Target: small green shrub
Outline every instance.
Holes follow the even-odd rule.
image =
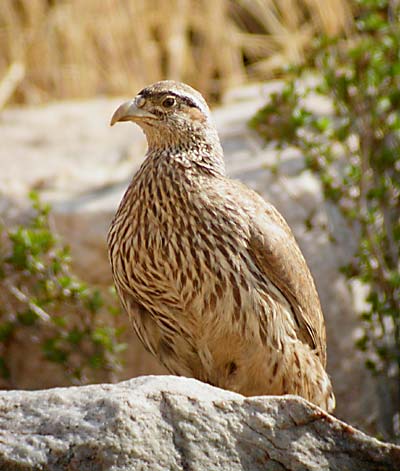
[[[357,347],[366,353],[366,365],[376,375],[382,376],[385,391],[381,413],[391,418],[385,425],[386,437],[399,438],[400,400],[400,135],[400,14],[398,3],[385,0],[359,0],[355,35],[350,38],[323,39],[316,47],[308,63],[296,69],[282,92],[274,94],[268,104],[249,123],[267,140],[276,140],[279,149],[291,144],[299,148],[305,157],[306,166],[320,178],[326,198],[335,204],[353,229],[358,248],[351,263],[342,270],[349,279],[358,279],[369,288],[366,311],[361,314],[363,334],[357,342]],[[334,109],[325,115],[307,108],[305,99],[311,95],[328,98]]]
[[[115,299],[115,305],[105,301],[99,291],[78,280],[71,271],[69,250],[52,231],[49,222],[49,206],[42,204],[36,194],[32,192],[30,196],[34,213],[27,224],[10,228],[0,224],[0,376],[5,387],[17,387],[10,367],[13,343],[18,339],[24,338],[23,345],[27,346],[31,343],[40,344],[42,360],[57,364],[70,381],[74,383],[90,382],[107,374],[118,371],[120,367],[120,354],[126,346],[118,341],[122,330],[116,322],[120,312]]]

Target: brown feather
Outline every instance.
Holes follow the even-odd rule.
[[[297,332],[299,339],[308,344],[311,348],[315,349],[323,365],[326,366],[326,338],[324,320],[317,291],[310,271],[294,237],[287,223],[277,210],[254,192],[238,182],[233,183],[239,187],[241,203],[249,209],[253,206],[254,216],[250,219],[251,234],[249,242],[251,254],[264,274],[289,301],[298,327]]]

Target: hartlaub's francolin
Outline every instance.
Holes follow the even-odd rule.
[[[330,412],[335,407],[330,379],[326,372],[326,341],[324,321],[317,292],[310,272],[288,225],[275,208],[250,189],[226,176],[221,145],[206,102],[199,93],[187,85],[172,81],[161,81],[145,88],[132,100],[121,105],[113,115],[111,124],[121,121],[133,121],[141,127],[147,138],[148,148],[145,161],[133,178],[114,217],[108,236],[109,253],[115,284],[123,305],[130,315],[135,331],[147,349],[159,359],[171,373],[195,378],[245,395],[284,394],[298,394]]]

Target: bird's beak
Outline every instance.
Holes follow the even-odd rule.
[[[153,119],[157,117],[149,112],[140,108],[136,105],[135,100],[131,100],[124,103],[117,108],[113,115],[111,119],[110,126],[113,126],[115,123],[123,121],[135,121],[140,120],[144,118],[149,118]]]

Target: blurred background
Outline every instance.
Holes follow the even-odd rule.
[[[124,98],[134,96],[143,86],[161,79],[183,80],[202,92],[211,105],[225,152],[228,174],[240,179],[274,203],[289,222],[314,274],[326,319],[328,338],[328,365],[337,398],[337,416],[383,439],[399,441],[400,377],[400,143],[400,46],[399,1],[393,0],[1,0],[0,9],[0,387],[33,389],[92,382],[117,381],[143,374],[166,374],[134,336],[113,291],[105,241],[108,226],[131,176],[144,157],[146,146],[140,131],[133,126],[107,127],[112,113]]]
[[[61,99],[86,98],[102,95],[130,95],[147,84],[166,77],[190,83],[215,102],[230,87],[247,81],[275,77],[284,73],[288,65],[302,59],[313,38],[322,34],[335,34],[341,31],[349,31],[353,21],[351,5],[347,0],[307,0],[303,1],[291,0],[271,1],[263,0],[166,0],[87,0],[54,1],[48,0],[2,0],[0,7],[0,73],[3,77],[18,69],[14,79],[18,84],[8,101],[12,103],[35,104]]]

